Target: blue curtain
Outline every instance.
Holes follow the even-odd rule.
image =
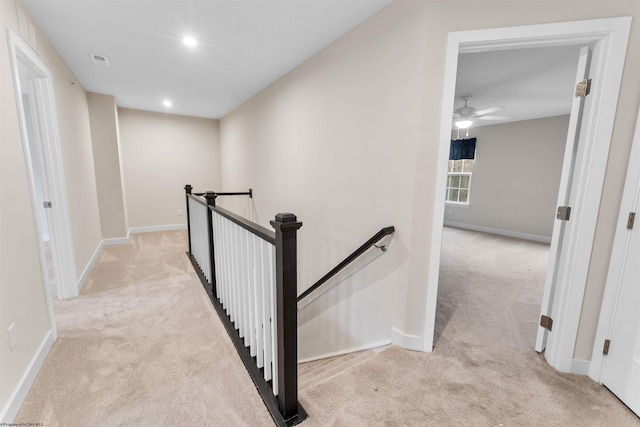
[[[451,140],[450,147],[450,153],[449,160],[471,159],[475,159],[476,138],[469,138],[471,139]]]

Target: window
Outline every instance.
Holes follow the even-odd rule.
[[[445,200],[447,203],[468,205],[469,203],[470,184],[474,160],[472,159],[463,159],[461,160],[449,160],[448,167],[448,174]]]

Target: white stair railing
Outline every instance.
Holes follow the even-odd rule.
[[[207,229],[207,216],[209,212],[205,202],[200,202],[193,198],[188,198],[189,225],[189,236],[191,244],[191,253],[209,283],[211,283],[211,267],[210,250]]]
[[[278,395],[277,368],[277,346],[273,346],[277,328],[275,308],[276,304],[275,281],[275,244],[252,233],[216,212],[211,210],[214,241],[214,248],[226,248],[215,251],[216,279],[216,289],[220,303],[236,326],[245,346],[249,348],[251,356],[256,358],[257,367],[263,370],[265,381],[271,381],[274,394]]]
[[[276,424],[289,426],[300,422],[306,418],[306,413],[297,401],[297,275],[296,232],[302,225],[293,214],[285,213],[277,214],[271,224],[276,231],[270,230],[215,205],[216,197],[227,195],[252,195],[252,191],[244,193],[219,193],[211,192],[192,194],[192,187],[187,184],[186,189],[189,247],[188,255],[198,274],[205,290],[224,325]]]

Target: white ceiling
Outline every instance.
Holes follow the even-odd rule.
[[[91,92],[115,95],[117,106],[201,117],[220,118],[393,1],[390,0],[24,0],[25,5],[85,88]],[[472,96],[471,105],[479,109],[500,105],[506,108],[492,115],[510,116],[514,121],[568,114],[570,110],[578,52],[576,46],[460,54],[459,59],[455,108],[462,106],[462,96]],[[201,43],[194,49],[188,49],[180,39],[186,34],[194,35]],[[110,62],[110,67],[92,64],[89,53],[107,56]],[[503,123],[476,120],[473,126]],[[167,98],[174,103],[169,109],[161,102]]]
[[[494,106],[504,106],[503,110],[490,114],[511,117],[511,121],[525,120],[569,114],[575,88],[579,46],[536,48],[507,50],[479,53],[467,53],[459,55],[456,91],[455,109],[464,105],[462,96],[472,96],[470,104],[478,110]],[[475,120],[472,127],[509,122]]]
[[[87,91],[114,95],[118,106],[151,111],[158,111],[199,117],[220,118],[389,4],[393,0],[214,0],[24,0],[25,6],[52,42]],[[187,48],[180,40],[186,33],[196,37],[200,44],[194,49]],[[111,66],[96,65],[90,60],[89,53],[108,57]],[[166,98],[173,100],[173,106],[167,109],[161,103]]]

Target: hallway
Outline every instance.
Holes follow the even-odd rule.
[[[467,426],[593,426],[598,425],[637,426],[640,420],[603,387],[583,376],[557,373],[533,350],[539,281],[546,254],[545,245],[446,228],[445,253],[443,263],[438,320],[439,336],[434,353],[413,352],[394,347],[300,365],[300,401],[310,415],[303,426]],[[269,426],[273,423],[214,311],[185,255],[186,231],[173,231],[132,235],[132,244],[104,248],[79,299],[55,302],[59,337],[36,380],[15,422],[42,422],[46,426]],[[512,270],[514,280],[501,279],[490,274],[498,264]],[[514,272],[527,263],[531,270]],[[483,274],[472,272],[481,266]]]

